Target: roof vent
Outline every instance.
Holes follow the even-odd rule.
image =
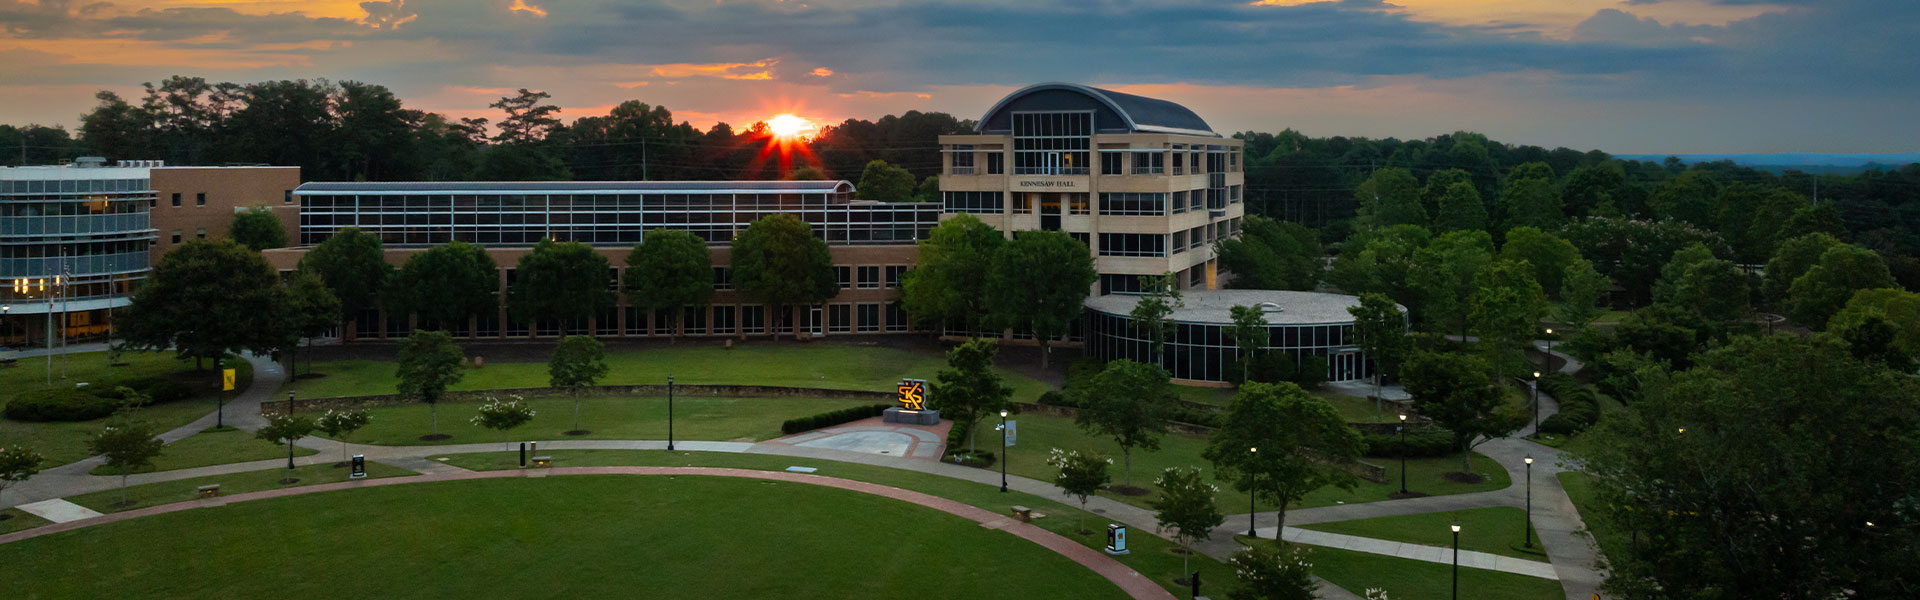
[[[75,158],[74,166],[78,168],[99,168],[106,166],[106,160],[104,157],[92,156],[83,156]]]
[[[1260,302],[1258,305],[1263,313],[1274,312],[1282,312],[1285,310],[1279,304],[1272,302]]]

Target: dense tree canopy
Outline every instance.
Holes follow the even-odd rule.
[[[1313,290],[1324,270],[1324,253],[1317,233],[1297,223],[1272,221],[1255,215],[1246,217],[1241,236],[1219,241],[1219,265],[1234,275],[1227,287],[1240,289]]]
[[[387,295],[386,304],[390,309],[416,313],[423,321],[444,327],[473,316],[493,313],[497,308],[497,291],[500,285],[497,265],[481,246],[456,241],[414,255],[407,260],[395,276]]]
[[[986,286],[990,326],[1011,328],[1033,334],[1042,347],[1042,367],[1050,362],[1049,349],[1052,338],[1066,334],[1072,322],[1082,314],[1084,301],[1098,277],[1093,267],[1091,252],[1087,246],[1062,231],[1020,231],[996,253],[990,267]]]
[[[709,303],[716,283],[711,254],[705,241],[692,233],[682,230],[659,229],[646,233],[642,243],[633,247],[628,255],[621,288],[627,295],[629,305],[644,308],[647,312],[666,311],[674,321],[674,331],[680,331],[679,320],[686,307],[704,307]]]
[[[348,227],[335,233],[303,256],[299,264],[300,270],[312,272],[319,276],[340,303],[341,313],[339,320],[348,320],[360,312],[377,306],[379,299],[393,274],[394,268],[385,261],[384,252],[379,237],[354,227]]]
[[[797,314],[800,306],[815,304],[834,296],[839,291],[829,252],[824,240],[814,234],[810,226],[793,215],[782,213],[764,217],[754,222],[734,240],[731,255],[733,286],[756,301],[775,306],[784,305],[793,306]],[[804,329],[795,326],[796,337]]]
[[[264,353],[282,348],[285,321],[281,319],[286,294],[270,264],[258,253],[228,241],[193,241],[183,244],[164,255],[144,284],[135,292],[131,306],[118,316],[118,332],[130,347],[174,351],[183,358],[210,359],[248,350]]]
[[[970,214],[960,213],[932,228],[928,238],[917,243],[917,259],[913,267],[903,275],[901,302],[913,319],[924,323],[956,323],[977,324],[986,314],[986,283],[990,265],[996,252],[1006,241],[1002,233]]]
[[[515,280],[508,291],[508,310],[518,319],[529,322],[553,319],[566,321],[586,319],[601,314],[615,305],[609,261],[590,246],[579,242],[557,242],[551,239],[543,239],[517,261]]]

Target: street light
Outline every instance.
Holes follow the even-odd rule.
[[[1458,600],[1458,566],[1459,536],[1461,529],[1461,525],[1457,522],[1453,522],[1450,526],[1453,538],[1452,587],[1452,599]]]
[[[673,404],[674,377],[669,374],[668,379],[669,421],[669,433],[667,445],[667,450],[672,451],[675,449],[674,441],[673,420],[674,415]]]
[[[1002,451],[999,458],[1002,466],[1002,484],[999,490],[1004,493],[1009,491],[1007,483],[1007,418],[1009,414],[1009,410],[1003,409],[999,411],[1002,422],[1000,429],[1002,433]]]
[[[1538,386],[1542,373],[1539,371],[1533,371],[1533,379],[1528,383],[1532,394],[1532,412],[1533,428],[1532,437],[1537,440],[1540,436],[1538,411],[1539,407],[1539,393]]]
[[[1526,493],[1526,527],[1524,547],[1531,549],[1533,536],[1531,524],[1531,466],[1535,460],[1528,454],[1522,459],[1526,466],[1526,476],[1527,480]]]
[[[1406,483],[1406,458],[1409,450],[1406,444],[1406,432],[1408,415],[1400,412],[1399,417],[1400,424],[1396,427],[1400,434],[1401,447],[1400,468],[1401,488],[1400,492],[1403,496],[1408,494]]]
[[[1249,526],[1248,537],[1257,539],[1257,531],[1255,527],[1255,513],[1257,509],[1255,503],[1254,476],[1249,468],[1248,479],[1248,490],[1250,503]],[[1257,453],[1257,447],[1249,447],[1250,459]],[[1276,539],[1283,537],[1283,533],[1276,531]]]

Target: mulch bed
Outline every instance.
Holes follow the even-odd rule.
[[[1404,493],[1398,492],[1392,492],[1387,496],[1391,499],[1404,499],[1426,497],[1430,494],[1414,491],[1409,491]]]
[[[453,436],[449,434],[430,434],[421,436],[417,439],[421,441],[436,441],[449,439]]]
[[[1109,488],[1115,493],[1125,496],[1133,497],[1144,496],[1148,494],[1150,490],[1141,487],[1124,485],[1116,485]]]

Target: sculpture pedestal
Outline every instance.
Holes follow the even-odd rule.
[[[889,423],[911,425],[922,425],[929,426],[938,424],[940,420],[939,411],[926,409],[916,411],[903,409],[899,407],[892,407],[883,410],[883,421]]]

